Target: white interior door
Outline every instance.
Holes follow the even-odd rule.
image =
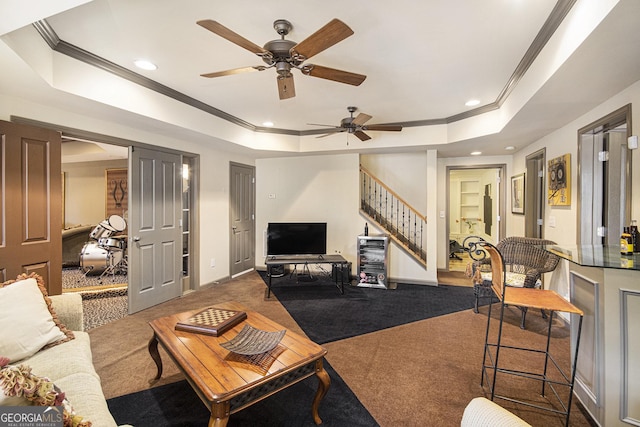
[[[180,155],[132,147],[129,156],[129,180],[130,184],[129,201],[129,233],[128,238],[129,276],[129,313],[133,313],[166,301],[181,295],[181,257],[182,253],[181,230],[181,159]]]

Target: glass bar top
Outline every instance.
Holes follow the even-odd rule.
[[[632,255],[622,255],[620,252],[620,246],[586,245],[563,246],[555,245],[545,245],[544,249],[557,255],[569,261],[582,266],[631,270],[640,271],[640,253],[635,253]]]

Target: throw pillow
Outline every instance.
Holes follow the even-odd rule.
[[[0,329],[3,333],[3,337],[0,341],[0,354],[9,358],[11,362],[20,360],[30,356],[42,349],[73,339],[75,335],[59,322],[40,276],[34,274],[26,275],[19,275],[17,280],[3,283],[0,287]]]
[[[526,274],[519,273],[507,271],[506,274],[506,285],[514,287],[524,287],[524,283],[526,278]],[[492,279],[492,272],[480,272],[482,280],[491,281]],[[540,288],[542,283],[540,279],[538,279],[535,284],[535,288]]]
[[[76,414],[73,408],[63,392],[52,382],[48,378],[36,376],[31,372],[31,368],[26,365],[10,366],[8,357],[0,357],[0,406],[61,406],[63,409],[63,427],[91,427],[92,423],[88,420],[83,421],[82,417]]]

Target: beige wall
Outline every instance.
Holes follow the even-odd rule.
[[[105,174],[107,169],[128,168],[128,159],[117,160],[94,162],[68,163],[62,165],[62,171],[65,175],[64,191],[65,207],[64,227],[66,228],[78,225],[95,225],[106,218],[106,178]]]
[[[638,135],[640,130],[636,124],[640,122],[640,80],[615,96],[607,100],[586,114],[519,151],[513,157],[513,167],[512,174],[517,174],[525,171],[525,157],[541,149],[546,147],[546,160],[552,159],[567,153],[571,153],[571,189],[572,199],[570,207],[552,207],[547,205],[545,209],[544,237],[562,244],[574,244],[577,240],[577,222],[579,194],[577,184],[577,134],[578,130],[628,104],[632,102],[632,134]],[[640,150],[631,150],[632,156],[632,219],[640,219]],[[524,217],[508,214],[508,235],[524,235]],[[550,226],[550,219],[555,220],[556,226]]]

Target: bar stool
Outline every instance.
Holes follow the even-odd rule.
[[[489,304],[482,370],[481,386],[485,388],[485,380],[492,401],[497,398],[566,416],[564,425],[569,426],[569,420],[583,317],[583,312],[568,301],[552,290],[510,287],[505,285],[506,273],[502,255],[494,245],[484,241],[479,241],[469,250],[473,257],[489,256],[491,261],[492,279],[492,288],[500,303],[499,323],[496,342],[490,342],[491,308],[493,304]],[[546,344],[544,349],[507,345],[503,344],[503,328],[505,312],[505,306],[515,306],[549,311]],[[555,311],[569,313],[573,321],[578,319],[577,335],[570,373],[565,372],[550,353],[552,323]],[[553,392],[553,396],[562,409],[558,409],[552,406],[549,398],[549,406],[545,406],[496,393],[496,381],[498,373],[516,376],[541,382],[541,396],[546,397],[547,386]],[[543,355],[543,363],[538,372],[534,372],[535,367],[530,363],[522,369],[507,368],[500,364],[501,351],[506,349],[531,354]],[[557,391],[562,387],[569,393],[566,401]],[[555,371],[559,375],[560,379],[552,378],[550,374]]]

